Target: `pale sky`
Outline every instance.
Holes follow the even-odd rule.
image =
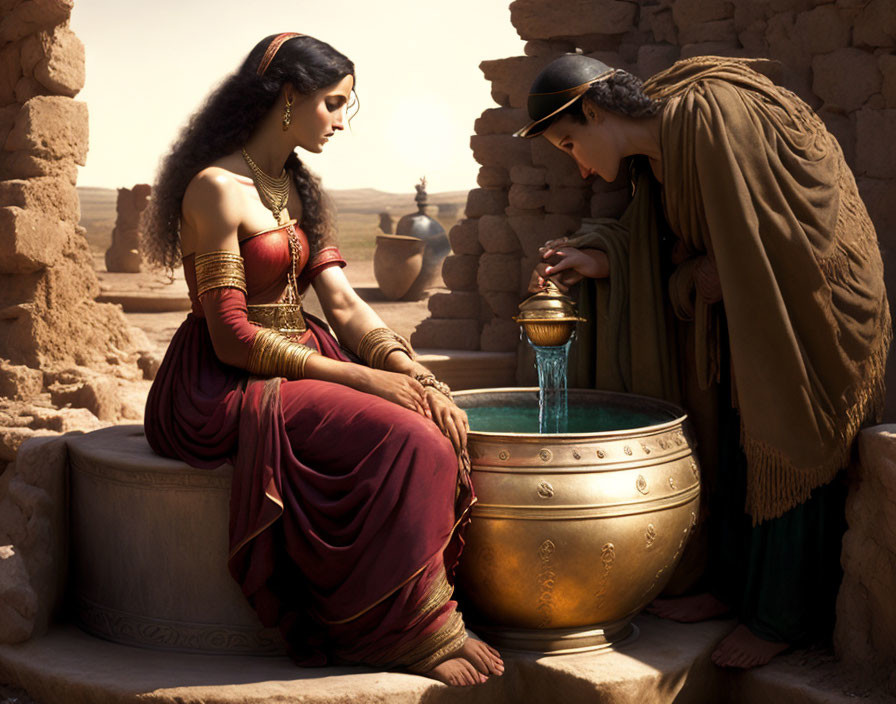
[[[293,30],[325,40],[354,61],[361,109],[348,128],[326,145],[321,155],[297,151],[330,189],[369,188],[393,192],[413,192],[413,185],[425,174],[430,192],[474,189],[478,168],[468,147],[475,119],[487,108],[496,107],[478,64],[483,60],[522,55],[524,44],[510,23],[509,0],[332,0],[328,2],[301,0],[76,0],[70,25],[86,46],[87,82],[78,99],[87,102],[90,116],[90,148],[86,166],[81,169],[78,185],[115,188],[153,181],[158,163],[189,116],[219,81],[237,68],[254,44],[266,35]]]

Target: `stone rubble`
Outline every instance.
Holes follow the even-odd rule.
[[[839,657],[856,671],[867,684],[878,684],[896,698],[896,601],[893,596],[896,592],[896,425],[881,425],[861,431],[859,443],[859,460],[846,506],[849,529],[844,537],[841,561],[844,571],[844,578],[838,597],[834,642]]]
[[[64,440],[54,432],[51,437],[32,437],[16,455],[15,461],[2,477],[3,490],[0,494],[0,643],[17,643],[44,634],[62,605],[67,561],[67,504],[66,500],[67,448]]]

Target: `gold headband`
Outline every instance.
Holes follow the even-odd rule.
[[[263,75],[282,45],[289,39],[303,35],[299,33],[287,32],[278,35],[273,39],[266,50],[264,55],[261,60],[257,70],[259,76]]]

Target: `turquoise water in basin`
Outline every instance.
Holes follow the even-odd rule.
[[[661,414],[603,406],[569,406],[566,433],[591,433],[634,429],[666,422],[673,419],[671,415],[667,417]],[[539,433],[539,409],[535,407],[503,406],[490,406],[466,409],[470,424],[471,430],[483,432]]]

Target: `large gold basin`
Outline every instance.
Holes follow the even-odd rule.
[[[545,653],[565,653],[603,648],[634,635],[630,620],[663,589],[677,564],[698,515],[700,488],[699,470],[685,413],[673,404],[647,397],[589,390],[569,390],[570,407],[595,407],[645,415],[648,424],[626,429],[549,435],[472,430],[468,441],[477,496],[458,573],[459,592],[468,622],[479,635],[504,648]],[[486,389],[456,392],[455,399],[462,408],[537,406],[537,389]]]

